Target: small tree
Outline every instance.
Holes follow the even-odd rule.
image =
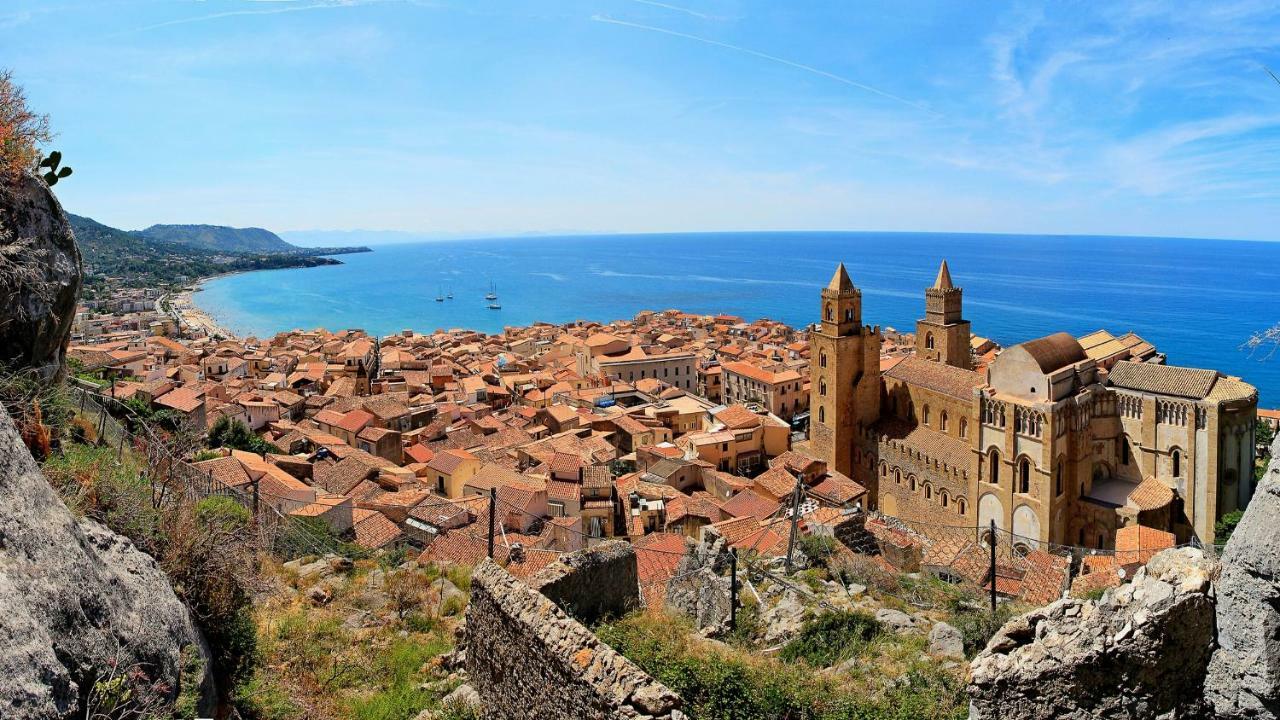
[[[37,114],[30,109],[23,89],[13,81],[12,71],[0,68],[0,181],[11,181],[21,173],[34,170],[41,159],[39,145],[53,140],[48,115]]]
[[[278,453],[280,449],[254,433],[242,421],[225,416],[221,416],[209,431],[208,439],[209,445],[214,448],[223,447],[252,452],[256,454]]]

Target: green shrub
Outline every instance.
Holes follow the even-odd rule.
[[[806,622],[797,636],[783,647],[779,657],[787,661],[803,660],[816,667],[829,667],[855,654],[869,641],[881,632],[881,624],[868,614],[855,611],[834,611],[824,613]]]
[[[813,534],[804,536],[800,540],[800,550],[807,560],[809,567],[824,567],[835,552],[837,541],[831,536]]]
[[[1227,542],[1230,538],[1243,516],[1243,511],[1239,510],[1235,510],[1222,516],[1215,525],[1215,538],[1214,542],[1220,544]]]
[[[1013,615],[1012,610],[1006,603],[998,606],[994,614],[989,611],[970,609],[962,609],[953,613],[948,621],[962,633],[966,656],[971,658],[984,648],[989,640]]]
[[[256,434],[243,422],[224,415],[219,418],[210,429],[208,435],[208,443],[212,448],[225,447],[246,451],[261,455],[269,453],[279,453],[280,449]]]

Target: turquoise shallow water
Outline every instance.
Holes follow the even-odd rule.
[[[864,296],[864,322],[909,329],[923,312],[923,289],[933,281],[940,259],[948,259],[955,282],[965,288],[965,314],[976,332],[1008,345],[1063,329],[1077,335],[1103,327],[1119,334],[1133,329],[1167,353],[1171,363],[1220,369],[1259,386],[1264,406],[1280,405],[1280,352],[1267,362],[1237,348],[1255,331],[1280,322],[1280,243],[1152,238],[1028,236],[919,233],[766,232],[551,237],[449,241],[376,247],[372,253],[341,256],[341,266],[249,273],[212,280],[195,298],[200,306],[238,333],[264,335],[294,328],[363,328],[373,333],[464,327],[491,332],[536,321],[609,320],[627,317],[642,309],[678,308],[693,312],[776,318],[799,327],[817,318],[817,289],[828,281],[837,261],[844,261]],[[489,310],[482,295],[495,282],[503,309]],[[456,299],[439,304],[433,300],[439,291],[452,291]]]

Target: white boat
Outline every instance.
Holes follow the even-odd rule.
[[[444,302],[444,297],[442,293],[443,292],[438,291],[438,294],[435,299],[436,302]]]
[[[497,300],[496,289],[496,285],[491,282],[491,287],[489,292],[485,296],[486,300]]]
[[[454,299],[454,295],[452,291],[453,290],[451,290],[447,293],[446,298],[450,300]]]
[[[500,303],[495,301],[489,303],[487,307],[492,310],[500,310],[502,307]]]

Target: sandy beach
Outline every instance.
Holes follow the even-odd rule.
[[[193,288],[189,288],[172,295],[169,301],[172,312],[177,316],[183,327],[202,331],[209,336],[220,336],[224,338],[235,338],[236,334],[218,324],[214,318],[196,305],[193,297],[194,293],[201,290],[202,281]]]

